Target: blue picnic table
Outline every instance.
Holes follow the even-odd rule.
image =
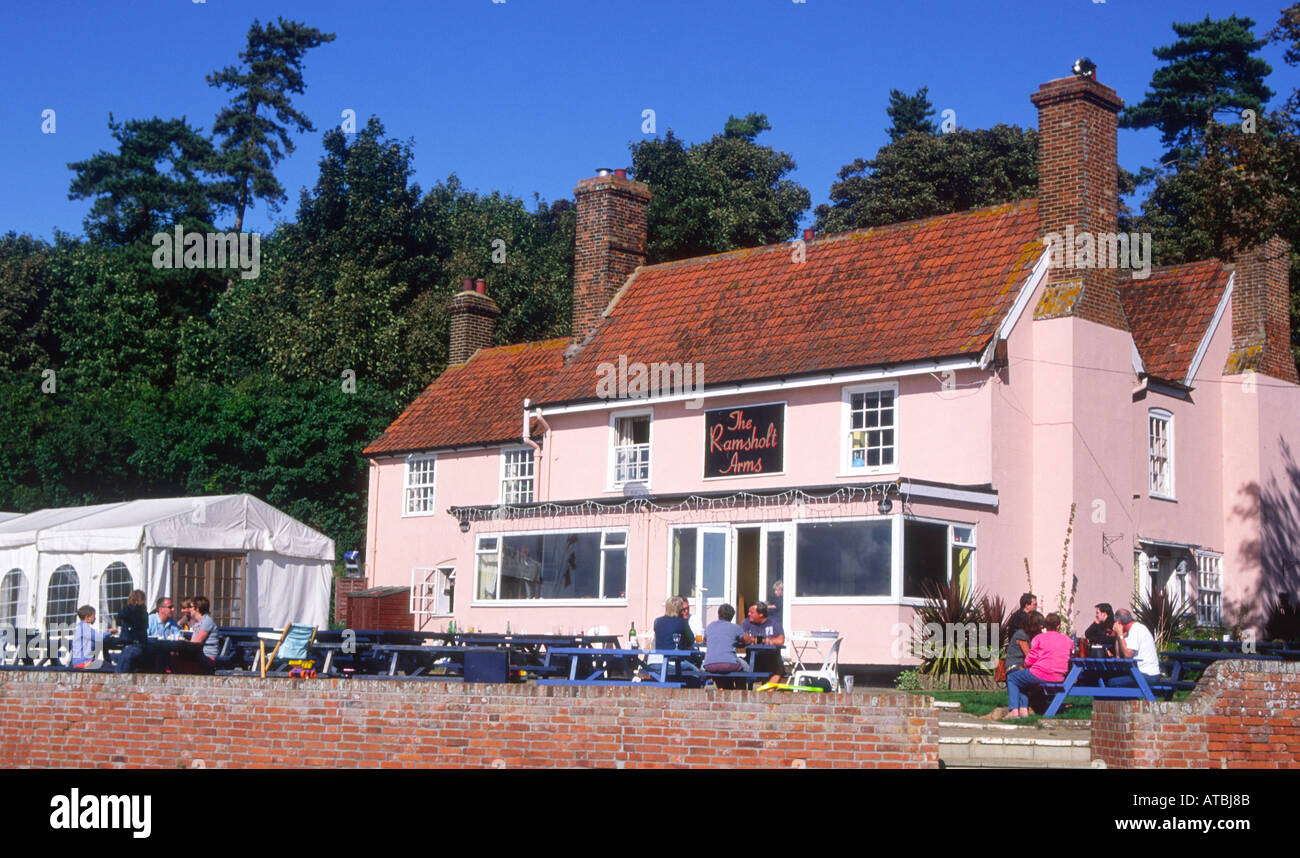
[[[1043,717],[1054,717],[1068,696],[1082,696],[1103,699],[1140,699],[1154,702],[1156,698],[1153,686],[1171,694],[1173,689],[1164,677],[1145,675],[1139,670],[1135,659],[1105,658],[1070,658],[1069,662],[1070,668]],[[1133,685],[1119,685],[1109,684],[1123,678],[1132,678]]]
[[[1185,670],[1203,669],[1213,662],[1229,660],[1264,661],[1283,661],[1283,650],[1279,647],[1268,653],[1250,653],[1227,651],[1203,650],[1180,650],[1161,653],[1161,657],[1170,663],[1171,679],[1180,680]]]
[[[694,657],[696,653],[690,650],[595,649],[587,647],[556,647],[548,649],[546,655],[548,668],[553,656],[569,659],[569,679],[539,679],[537,684],[577,686],[615,686],[630,685],[639,680],[646,684],[671,688],[684,687],[685,679],[669,679],[670,665],[674,677],[683,677],[681,663]],[[612,670],[634,678],[618,679],[608,676]],[[651,655],[661,656],[659,663],[651,663]]]

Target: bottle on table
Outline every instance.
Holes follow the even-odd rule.
[[[628,647],[631,649],[637,649],[637,635],[634,621],[631,625],[628,637]]]

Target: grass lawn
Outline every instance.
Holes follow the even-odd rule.
[[[986,715],[995,709],[1007,706],[1007,695],[1005,691],[927,691],[918,693],[927,694],[941,701],[961,703],[961,712],[979,717]],[[1057,715],[1058,719],[1083,720],[1091,720],[1093,697],[1066,697],[1065,704]],[[1040,716],[1032,714],[1027,717],[1007,720],[1011,724],[1050,724],[1054,719],[1045,719]],[[1184,700],[1192,692],[1188,691],[1179,691],[1174,694],[1174,701]]]

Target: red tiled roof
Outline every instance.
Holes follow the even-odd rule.
[[[1208,328],[1228,282],[1229,274],[1217,259],[1154,269],[1146,280],[1121,280],[1120,297],[1137,348],[1147,374],[1163,380],[1185,382],[1198,347]]]
[[[479,350],[467,363],[449,366],[362,454],[369,456],[387,455],[451,447],[519,441],[524,397],[537,395],[560,368],[568,338]]]
[[[536,399],[540,404],[596,399],[599,364],[626,355],[627,362],[703,363],[706,386],[892,364],[929,358],[976,354],[986,347],[1043,250],[1038,231],[1036,200],[1032,200],[815,239],[806,244],[806,261],[795,263],[788,243],[641,268],[629,279],[579,354]]]

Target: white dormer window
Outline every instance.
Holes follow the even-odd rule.
[[[534,502],[534,451],[529,447],[524,448],[503,450],[502,459],[502,480],[501,503],[506,504],[520,504]]]
[[[407,459],[404,490],[404,515],[421,515],[434,513],[434,495],[436,458],[432,456],[412,456]]]
[[[849,387],[844,389],[842,398],[844,415],[842,449],[844,474],[897,471],[897,384]]]
[[[633,482],[648,483],[650,478],[650,432],[651,416],[645,413],[632,415],[615,415],[613,419],[614,437],[613,460],[613,482],[616,487]]]
[[[1152,496],[1170,499],[1175,498],[1173,415],[1167,411],[1152,408],[1148,415],[1149,471],[1149,491]]]

